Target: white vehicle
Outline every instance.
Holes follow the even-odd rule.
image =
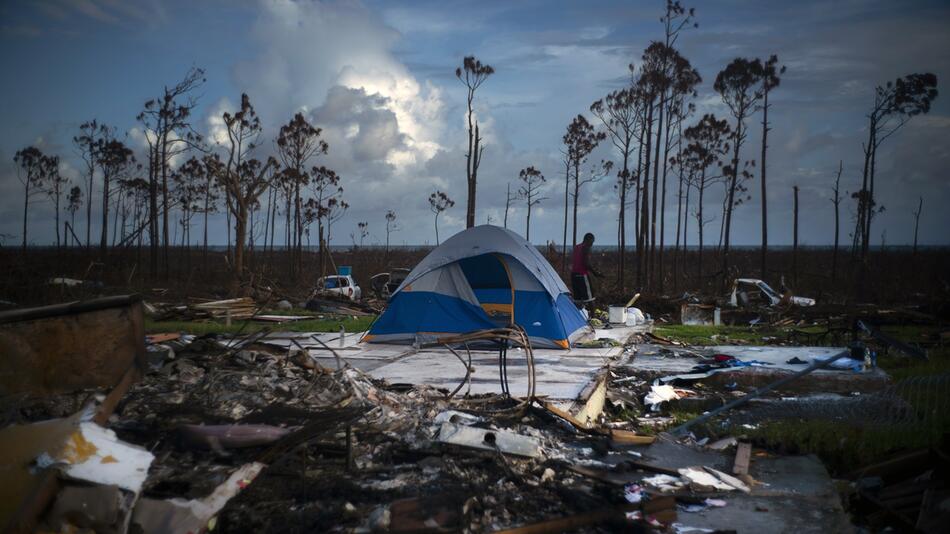
[[[330,295],[342,297],[353,301],[357,301],[361,299],[361,289],[350,275],[332,275],[318,279],[314,295]]]
[[[773,289],[764,281],[757,279],[740,278],[735,280],[729,299],[729,304],[734,307],[761,304],[767,306],[773,306],[788,305],[806,307],[813,306],[817,303],[814,299],[792,295],[790,291],[786,290],[781,294]],[[784,278],[782,284],[784,288]]]

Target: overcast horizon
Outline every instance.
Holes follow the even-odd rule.
[[[544,202],[532,212],[531,242],[562,241],[564,173],[559,151],[566,126],[577,113],[590,117],[589,104],[627,83],[627,64],[637,62],[650,41],[662,39],[662,2],[420,2],[275,0],[205,1],[58,0],[46,2],[11,1],[0,6],[0,58],[7,82],[0,87],[0,244],[15,246],[21,239],[23,192],[12,157],[17,150],[32,145],[61,158],[61,173],[78,183],[82,163],[70,141],[81,123],[94,118],[113,127],[144,163],[145,136],[135,118],[146,102],[195,66],[206,70],[193,120],[194,129],[213,140],[223,111],[232,110],[246,92],[262,120],[265,141],[254,157],[270,156],[278,129],[300,111],[322,130],[330,151],[313,162],[339,172],[350,209],[333,227],[333,246],[348,246],[360,220],[369,223],[368,245],[385,243],[384,212],[395,209],[400,229],[390,237],[394,244],[424,245],[436,242],[427,196],[438,188],[457,202],[439,218],[439,234],[442,240],[465,227],[465,90],[453,74],[465,55],[475,55],[496,69],[476,95],[476,109],[487,143],[478,186],[477,223],[502,224],[507,184],[515,188],[520,168],[538,167],[548,179]],[[834,213],[830,199],[839,160],[843,162],[841,246],[848,245],[855,205],[849,194],[861,186],[862,145],[875,86],[910,73],[934,72],[940,89],[950,73],[950,3],[936,1],[771,2],[737,1],[683,2],[696,8],[697,28],[685,29],[676,45],[703,77],[690,125],[706,112],[733,121],[712,86],[716,73],[735,57],[765,58],[774,53],[788,70],[769,98],[769,244],[783,247],[792,243],[792,185],[800,186],[800,245],[831,245]],[[928,114],[915,117],[877,153],[877,197],[886,210],[873,220],[872,246],[911,243],[918,198],[923,198],[919,244],[950,246],[950,179],[950,95],[940,95]],[[611,176],[582,190],[579,233],[595,232],[601,245],[616,245],[617,201]],[[758,167],[748,186],[751,200],[735,209],[733,244],[757,246],[760,235]],[[29,239],[38,246],[55,242],[51,203],[39,196],[30,204]],[[746,121],[750,131],[741,157],[759,160],[761,114]],[[675,242],[675,180],[667,191],[667,246]],[[225,244],[224,215],[213,215],[208,231],[214,244]],[[523,235],[525,209],[515,201],[507,226]],[[619,160],[608,143],[603,143],[589,158]],[[719,218],[707,225],[706,244],[717,244]],[[722,188],[715,186],[706,206],[713,213],[721,203]],[[77,234],[85,235],[84,207],[76,218]],[[98,236],[98,206],[94,208],[92,236]],[[200,215],[193,223],[193,240],[201,235]],[[689,244],[696,244],[695,222],[690,220]]]

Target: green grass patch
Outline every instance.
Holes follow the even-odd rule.
[[[817,454],[834,475],[842,475],[864,466],[885,460],[898,450],[910,450],[931,446],[938,442],[942,434],[939,425],[887,426],[882,425],[862,426],[827,420],[787,420],[768,423],[751,430],[741,427],[733,429],[732,435],[744,434],[754,441],[757,445],[782,454]]]
[[[780,336],[784,338],[785,334],[782,330],[764,327],[732,326],[722,325],[718,326],[706,325],[664,325],[655,327],[654,331],[657,335],[692,345],[702,346],[713,345],[725,345],[737,342],[744,344],[757,345],[767,344],[768,340],[763,340],[763,338]]]
[[[233,321],[229,327],[222,322],[161,321],[145,320],[145,333],[179,332],[197,335],[213,334],[249,334],[268,328],[272,331],[283,332],[337,332],[342,324],[347,332],[358,332],[367,330],[374,320],[376,316],[338,316],[325,315],[321,318],[281,323],[249,321]],[[305,315],[302,310],[293,310],[298,313],[280,312],[267,312],[267,314],[298,315]]]

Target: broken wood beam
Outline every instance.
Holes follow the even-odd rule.
[[[740,475],[748,475],[749,465],[751,454],[751,450],[752,448],[750,443],[740,442],[737,446],[736,454],[733,467],[733,474]]]

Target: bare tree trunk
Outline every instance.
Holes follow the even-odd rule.
[[[799,205],[799,187],[793,185],[794,199],[793,207],[794,211],[793,220],[793,255],[792,262],[793,280],[796,287],[798,286],[798,237]]]
[[[230,206],[225,210],[226,216],[227,240],[226,253],[228,257],[232,257],[232,251],[231,228],[231,215]]]
[[[628,186],[630,178],[629,173],[629,143],[624,146],[621,184],[620,204],[618,218],[618,239],[619,261],[618,284],[622,293],[627,289],[625,285],[626,279],[625,273],[626,245],[625,223],[626,201]]]
[[[55,192],[55,217],[56,237],[57,249],[61,248],[61,241],[59,225],[60,223],[60,197],[59,188]],[[58,188],[61,187],[59,184],[54,184],[54,187]],[[65,234],[63,237],[65,238]]]
[[[689,204],[691,184],[687,181],[686,184],[686,194],[683,209],[683,214],[682,249],[681,258],[684,263],[686,262],[688,255],[688,238]],[[685,275],[685,265],[682,271]],[[679,276],[680,272],[677,272],[677,276]]]
[[[105,258],[107,246],[108,246],[108,218],[109,210],[110,184],[111,178],[107,172],[103,172],[103,183],[102,206],[102,223],[100,243],[100,258]]]
[[[768,239],[767,206],[766,156],[767,155],[768,115],[769,106],[768,101],[769,90],[765,90],[763,96],[763,107],[761,157],[761,165],[760,169],[761,179],[761,187],[762,237],[760,257],[760,279],[766,279]]]
[[[868,194],[868,203],[867,216],[865,221],[866,227],[864,234],[865,239],[862,250],[862,259],[866,262],[868,255],[872,223],[875,213],[875,177],[876,155],[877,141],[876,134],[872,146],[870,161],[870,169],[869,182],[870,188]]]
[[[278,191],[275,190],[272,201],[271,219],[270,226],[270,248],[269,252],[273,254],[274,245],[275,237],[276,215],[277,211],[277,203]]]
[[[87,205],[86,214],[86,248],[88,249],[91,245],[91,210],[93,194],[94,176],[95,170],[94,163],[89,163],[88,170],[87,187],[86,192],[87,196],[86,201]],[[94,156],[91,148],[88,156],[91,161]]]
[[[203,236],[202,269],[207,272],[208,236],[208,215],[210,203],[210,182],[206,189],[206,193],[204,201],[203,218]]]
[[[661,139],[663,139],[663,132],[665,105],[665,94],[661,94],[659,105],[659,116],[657,122],[656,142],[653,165],[653,178],[652,211],[650,219],[650,246],[649,259],[650,265],[649,269],[650,275],[649,280],[656,278],[662,278],[662,266],[657,265],[656,251],[657,231],[658,192],[659,186],[659,171],[661,163],[660,156]],[[662,291],[662,283],[660,282],[660,288]]]
[[[832,285],[834,285],[836,281],[839,247],[839,236],[840,220],[839,216],[840,194],[840,179],[843,167],[843,162],[839,160],[839,169],[837,174],[833,201],[835,213],[834,246],[832,268]]]
[[[324,228],[323,224],[322,219],[318,219],[318,232],[319,242],[318,248],[319,254],[320,276],[322,277],[326,276],[326,262],[324,234]]]
[[[732,175],[729,187],[727,202],[724,211],[724,240],[722,266],[723,283],[728,275],[730,246],[732,213],[735,203],[735,192],[737,184],[740,161],[739,157],[740,153],[740,142],[742,138],[742,120],[738,117],[735,137]]]
[[[115,248],[118,226],[119,214],[122,209],[122,189],[121,184],[117,192],[118,198],[114,211],[113,217],[113,221],[112,230],[113,228],[111,246]]]
[[[434,223],[437,243],[438,247],[440,242],[439,238],[438,225],[438,220],[439,212],[436,212],[434,220],[435,220],[435,225]],[[507,214],[507,209],[506,211],[506,216]]]
[[[28,212],[30,189],[30,182],[31,178],[28,173],[26,180],[24,201],[23,216],[22,251],[25,255],[27,247],[27,234]]]
[[[526,241],[530,242],[530,227],[531,209],[532,205],[529,197],[529,201],[527,206],[526,227]]]
[[[704,225],[703,214],[705,182],[705,167],[701,175],[701,180],[698,189],[699,193],[697,213],[698,235],[699,248],[698,252],[697,273],[697,286],[702,292],[703,282],[703,262],[704,240]]]
[[[682,168],[679,169],[677,203],[677,212],[676,235],[673,263],[673,288],[674,292],[678,292],[680,274],[679,270],[680,248],[682,232],[683,196],[683,177]],[[688,186],[687,188],[687,196],[688,194]]]
[[[263,239],[264,241],[262,250],[266,253],[268,246],[268,238],[270,233],[271,215],[271,204],[274,193],[273,187],[268,187],[268,193],[266,201],[266,208],[264,222],[264,230]]]
[[[637,180],[635,184],[636,190],[635,198],[634,229],[635,236],[636,272],[636,284],[638,288],[642,287],[642,270],[640,265],[642,253],[642,247],[640,227],[641,198],[643,155],[643,133],[641,129],[641,134],[638,143]]]
[[[243,276],[244,264],[244,244],[246,239],[247,207],[238,202],[238,212],[235,217],[234,265],[233,282],[235,291],[238,287]]]
[[[157,198],[158,194],[158,149],[157,144],[153,147],[150,147],[150,166],[149,189],[149,249],[150,271],[152,277],[156,277],[158,273],[159,238],[158,223],[159,219]]]
[[[659,219],[660,217],[659,243],[658,260],[658,288],[660,292],[664,292],[664,275],[665,271],[664,266],[665,230],[665,218],[666,196],[667,189],[666,185],[669,162],[669,150],[671,138],[672,112],[667,115],[666,129],[664,139],[662,177],[662,188]]]
[[[163,235],[162,246],[164,267],[163,272],[167,280],[170,267],[169,260],[169,230],[168,219],[169,211],[167,174],[168,168],[167,139],[167,132],[162,138],[160,163],[161,167],[162,189],[162,215]]]
[[[568,226],[569,187],[570,179],[570,157],[565,162],[566,166],[565,171],[565,183],[564,206],[564,221],[563,230],[562,253],[562,271],[566,277],[567,271],[567,247],[566,249]]]
[[[922,197],[920,197],[917,211],[915,213],[915,225],[913,247],[913,256],[916,257],[918,248],[918,239],[919,221],[922,210]]]
[[[643,188],[642,194],[641,221],[640,229],[642,234],[642,247],[641,262],[645,287],[650,287],[651,279],[650,264],[648,260],[649,252],[648,248],[649,244],[649,219],[650,211],[649,202],[651,158],[653,113],[653,107],[652,103],[648,103],[649,110],[648,111],[646,131],[645,135],[646,139],[646,157],[644,163],[644,172],[642,176]]]
[[[506,200],[504,216],[503,221],[503,225],[507,230],[507,223],[508,215],[510,204],[511,197],[510,196],[510,183],[508,183],[506,191]]]
[[[876,126],[876,120],[873,114],[869,121],[869,129],[868,140],[864,147],[864,162],[862,174],[862,186],[859,192],[855,230],[852,241],[852,259],[856,256],[860,248],[863,248],[864,238],[864,234],[866,230],[865,220],[870,209],[869,204],[868,192],[871,154]]]
[[[579,169],[580,163],[578,159],[575,159],[574,166],[575,166],[574,173],[574,195],[573,210],[572,233],[572,249],[578,244],[577,237],[578,230],[577,221],[580,184],[579,177]]]

